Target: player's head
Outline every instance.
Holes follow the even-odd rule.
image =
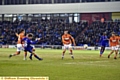
[[[105,18],[101,18],[101,21],[103,24],[105,20],[103,19]]]
[[[105,37],[106,33],[106,32],[104,32],[103,34]]]
[[[25,30],[23,29],[21,29],[19,33],[21,33],[25,34]]]
[[[117,33],[116,36],[119,36]]]
[[[64,34],[68,34],[68,30],[66,28],[64,31]]]
[[[33,35],[34,34],[31,33],[27,34],[27,37],[30,39],[34,38],[33,37]]]
[[[112,32],[112,36],[115,36],[115,32]]]

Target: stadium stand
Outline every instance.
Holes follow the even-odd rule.
[[[19,32],[20,29],[23,28],[26,30],[26,33],[33,33],[35,36],[34,40],[36,37],[40,37],[41,39],[41,41],[37,43],[43,45],[62,45],[61,39],[61,35],[63,34],[64,29],[69,29],[70,34],[74,37],[78,46],[82,46],[83,44],[87,44],[91,46],[99,45],[99,42],[101,33],[106,32],[107,32],[108,36],[110,36],[110,33],[113,31],[119,34],[120,34],[120,20],[113,22],[108,22],[102,23],[98,21],[93,22],[91,21],[97,20],[101,20],[99,19],[106,16],[107,15],[111,20],[112,12],[119,12],[119,0],[0,0],[0,5],[1,10],[0,17],[0,44],[7,45],[5,44],[11,45],[16,44],[17,38],[15,35],[16,32]],[[88,14],[84,16],[81,15],[87,13],[89,13],[89,16]],[[85,20],[89,22],[83,22],[80,20]],[[19,18],[21,18],[21,21],[17,20],[15,20]],[[50,10],[49,11],[49,6],[52,9]],[[98,6],[94,7],[97,3]],[[105,5],[109,5],[111,7],[109,7]],[[37,18],[33,20],[32,19],[32,18]],[[72,8],[68,6],[73,6]],[[108,14],[106,13],[105,15],[105,12],[108,12]],[[68,22],[65,20],[69,20]],[[70,4],[73,3],[75,4]],[[90,5],[87,4],[89,3]],[[97,16],[100,15],[102,16]],[[103,9],[104,7],[104,11]],[[93,16],[92,14],[93,12]]]
[[[0,22],[0,43],[3,44],[15,44],[17,39],[16,35],[15,37],[15,32],[17,32],[21,29],[24,28],[26,31],[26,33],[31,33],[35,34],[35,37],[40,37],[41,39],[41,41],[37,44],[52,45],[59,45],[63,44],[61,42],[61,36],[63,33],[64,29],[69,29],[70,34],[74,37],[76,38],[82,30],[88,26],[88,23],[86,22],[82,22],[84,23],[80,22],[76,23],[77,22],[69,23],[65,23],[64,20],[56,20],[52,19],[54,20],[42,20],[40,21],[34,20],[30,22],[26,21],[17,21],[13,22],[7,21]]]
[[[100,46],[99,42],[100,44],[100,37],[104,31],[105,32],[106,32],[108,36],[108,39],[111,35],[111,32],[115,32],[116,34],[120,35],[120,28],[119,24],[120,26],[120,21],[118,20],[114,22],[113,21],[101,23],[100,21],[96,21],[89,25],[87,29],[85,30],[87,31],[85,31],[80,35],[79,36],[77,39],[78,42],[76,42],[80,44],[79,45],[87,44],[91,46],[95,46],[96,45]],[[107,46],[109,46],[108,44]]]
[[[89,25],[88,24],[87,22],[81,22],[75,23],[77,22],[69,23],[64,22],[64,20],[60,19],[54,20],[56,19],[48,20],[43,20],[43,19],[39,21],[38,20],[34,20],[29,22],[30,21],[17,21],[13,22],[7,21],[0,22],[0,44],[16,44],[17,37],[15,36],[15,32],[17,32],[21,29],[24,28],[26,31],[26,33],[31,33],[35,34],[35,38],[40,36],[41,40],[38,44],[51,45],[62,45],[61,39],[61,35],[63,34],[64,29],[69,29],[70,34],[76,39],[76,42],[78,46],[82,46],[83,44],[87,44],[91,46],[99,45],[100,37],[100,36],[103,32],[107,32],[108,37],[109,37],[111,32],[113,31],[120,35],[120,22],[119,20],[115,22],[106,22],[102,23],[98,21],[96,21]],[[85,30],[85,31],[82,30],[86,29]]]

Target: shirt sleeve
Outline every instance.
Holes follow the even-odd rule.
[[[39,41],[37,40],[35,41],[30,41],[31,44],[35,44]]]

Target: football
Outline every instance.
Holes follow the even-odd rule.
[[[85,44],[83,45],[84,49],[87,49],[89,47],[87,46],[89,45]]]

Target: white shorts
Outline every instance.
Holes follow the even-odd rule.
[[[19,51],[23,50],[22,44],[17,44],[17,51]]]
[[[120,45],[115,46],[119,48],[120,48]]]
[[[71,44],[64,44],[64,49],[68,49],[72,48]]]
[[[120,49],[116,46],[113,46],[112,45],[111,50],[117,50]]]
[[[116,50],[119,50],[120,46],[120,45],[117,45],[116,48]]]

